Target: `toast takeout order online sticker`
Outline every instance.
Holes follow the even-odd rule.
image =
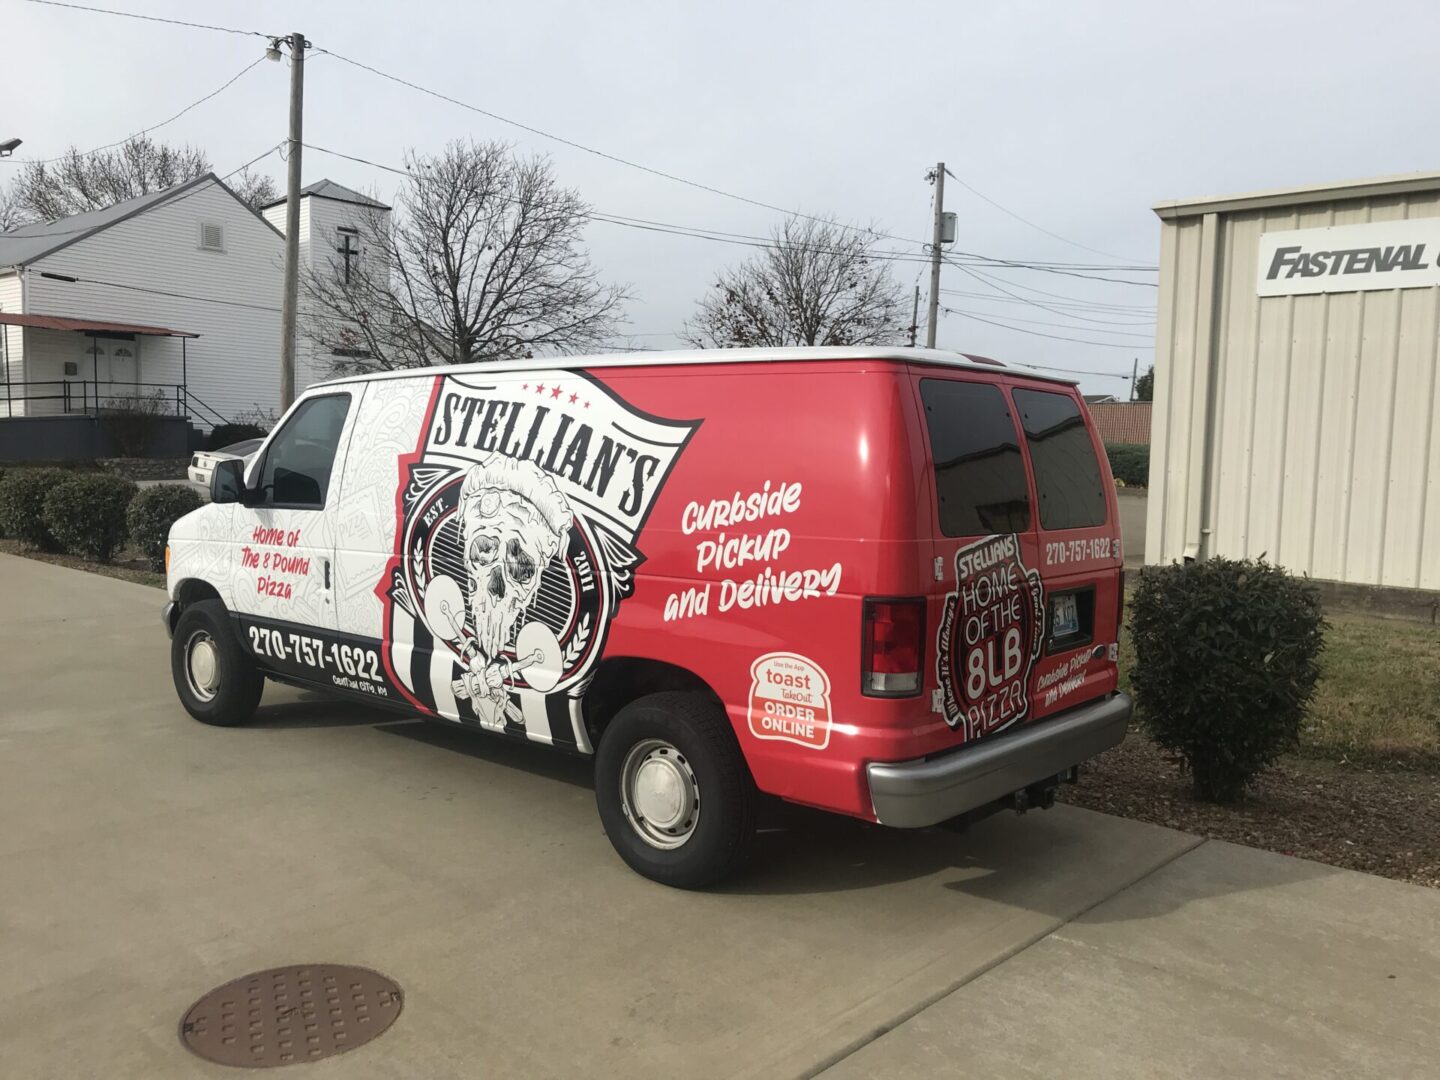
[[[792,653],[776,652],[762,655],[751,666],[752,683],[749,697],[748,718],[751,732],[756,738],[786,741],[814,749],[824,749],[828,744],[831,726],[830,681],[827,674],[812,660]]]

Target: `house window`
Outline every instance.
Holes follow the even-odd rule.
[[[352,227],[340,226],[337,230],[337,241],[336,250],[343,262],[342,274],[345,285],[351,284],[352,273],[358,272],[360,253],[358,238],[358,230]]]
[[[200,223],[200,250],[219,252],[224,252],[224,235],[222,225],[215,223]]]

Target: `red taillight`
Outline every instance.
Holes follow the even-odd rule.
[[[901,599],[868,599],[864,600],[862,638],[862,693],[868,696],[893,697],[917,695],[921,692],[923,677],[925,605],[922,598]]]

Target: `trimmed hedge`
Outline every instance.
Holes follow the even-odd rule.
[[[1196,797],[1213,803],[1238,801],[1252,777],[1297,744],[1304,715],[1315,689],[1326,628],[1317,589],[1309,582],[1268,563],[1215,558],[1199,563],[1142,568],[1130,607],[1130,625],[1136,660],[1131,679],[1142,721],[1158,745],[1179,755],[1192,776]]]
[[[170,529],[174,522],[203,504],[201,497],[190,487],[177,484],[160,484],[138,492],[130,502],[126,516],[130,541],[144,553],[154,571],[164,571],[164,553]]]
[[[206,449],[219,449],[239,441],[265,437],[268,430],[252,423],[219,424],[213,428],[206,440]]]
[[[130,502],[139,489],[128,479],[108,474],[93,473],[72,475],[52,488],[44,498],[44,522],[52,536],[67,552],[108,563],[127,538],[126,514]]]
[[[0,532],[31,547],[47,551],[57,551],[59,547],[45,520],[44,507],[46,497],[51,490],[76,474],[59,468],[23,468],[9,470],[0,481]]]
[[[1150,451],[1149,445],[1144,444],[1106,444],[1105,448],[1114,477],[1128,487],[1144,487],[1148,486]]]

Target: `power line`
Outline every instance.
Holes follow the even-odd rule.
[[[146,21],[226,33],[243,36],[254,36],[269,39],[272,35],[257,31],[244,30],[235,28],[117,10],[90,6],[56,0],[26,0],[30,3],[91,13],[97,13]]]
[[[1062,302],[1057,301],[1054,306],[1060,308],[1074,308],[1112,314],[1127,314],[1135,316],[1155,315],[1155,307],[1141,305],[1119,305],[1093,301],[1077,300]],[[941,288],[942,295],[948,295],[980,299],[1001,303],[1017,303],[1030,304],[1030,300],[1009,298],[998,295],[967,290],[949,289]],[[1153,317],[1143,320],[1153,324]]]
[[[246,309],[277,313],[281,310],[278,306],[253,304],[247,302],[200,296],[174,291],[157,289],[100,279],[67,274],[46,273],[42,271],[40,276],[69,283],[104,286],[127,291]]]
[[[1075,277],[1087,280],[1114,283],[1140,287],[1157,288],[1156,282],[1144,282],[1087,273],[1071,269],[1063,269],[1057,264],[1039,264],[981,256],[985,263],[995,268],[1026,269]],[[1128,267],[1133,270],[1158,272],[1158,267]]]
[[[509,118],[327,49],[317,47],[315,51],[324,53],[352,66],[434,98],[541,137],[624,166],[699,190],[782,214],[835,225],[848,230],[866,232],[870,230],[821,218],[745,196],[624,158]],[[910,238],[881,234],[886,238],[914,244],[923,242]]]
[[[588,215],[591,220],[644,231],[662,233],[746,247],[774,250],[784,247],[772,238],[749,234],[735,233],[650,220],[609,213],[592,207]],[[424,179],[423,175],[407,169],[394,166],[306,142],[301,144],[307,149],[372,167],[413,180]],[[929,257],[923,254],[889,251],[869,252],[866,257],[883,261],[928,263]],[[821,253],[835,253],[837,249],[800,245],[795,246]]]
[[[588,215],[592,221],[629,228],[764,250],[780,250],[787,246],[769,237],[659,221],[612,213],[592,207]],[[421,173],[306,142],[301,144],[307,149],[378,169],[411,180],[424,178]],[[866,253],[866,258],[897,263],[914,263],[922,266],[930,264],[930,255],[921,252],[879,250]],[[984,256],[970,255],[975,259],[984,260],[983,265],[1024,266],[1007,260],[991,260]],[[821,254],[836,254],[838,249],[806,245],[791,245]],[[887,234],[864,230],[867,234],[880,238]]]
[[[194,109],[222,93],[265,59],[263,53],[216,89],[186,106],[165,120],[134,132],[122,139],[77,154],[76,156],[85,157],[123,144],[167,125]],[[64,160],[72,155],[67,155],[45,159],[20,159],[8,158],[4,159],[7,163],[22,164],[49,164]]]
[[[1137,338],[1153,342],[1155,334],[1120,330],[1107,330],[1099,328],[1078,327],[1072,324],[1050,322],[1005,315],[1004,317],[1011,322],[1071,330],[1084,330],[1116,336]],[[980,317],[974,312],[948,308],[944,308],[947,312],[958,315]],[[987,312],[986,316],[994,315]]]
[[[950,172],[950,177],[972,194],[1009,216],[1044,234],[1076,248],[1123,261],[1130,261],[1123,257],[1076,242],[1041,226],[1018,214],[979,191],[964,180]]]
[[[1028,292],[1056,299],[1071,301],[1084,299],[1068,294],[1061,294],[1006,279],[1004,283]],[[989,284],[993,287],[999,288],[1000,282],[986,273],[976,271]]]
[[[598,157],[703,191],[786,215],[836,226],[842,229],[874,235],[880,238],[928,247],[923,241],[848,224],[794,210],[742,195],[621,157],[512,119],[327,49],[317,46],[314,51],[332,56],[345,63],[407,88],[497,121]],[[1042,265],[1013,260],[996,259],[973,252],[954,253],[1014,267],[1089,277],[1079,271],[1058,269],[1065,264]],[[1119,279],[1096,279],[1118,281],[1125,284],[1147,284]],[[1149,266],[1135,266],[1136,270],[1149,270]]]
[[[1124,323],[1081,314],[1077,312],[1068,312],[1051,306],[1045,303],[1027,298],[1010,291],[983,273],[963,264],[949,263],[994,290],[1021,302],[1059,315],[1089,323],[1104,325],[1124,325]],[[1031,290],[1046,295],[1042,290]]]
[[[1122,343],[1097,341],[1088,339],[1080,339],[1030,330],[985,318],[971,313],[948,308],[941,308],[948,314],[954,314],[996,327],[1034,336],[1075,343],[1122,349],[1133,351],[1145,346]]]

